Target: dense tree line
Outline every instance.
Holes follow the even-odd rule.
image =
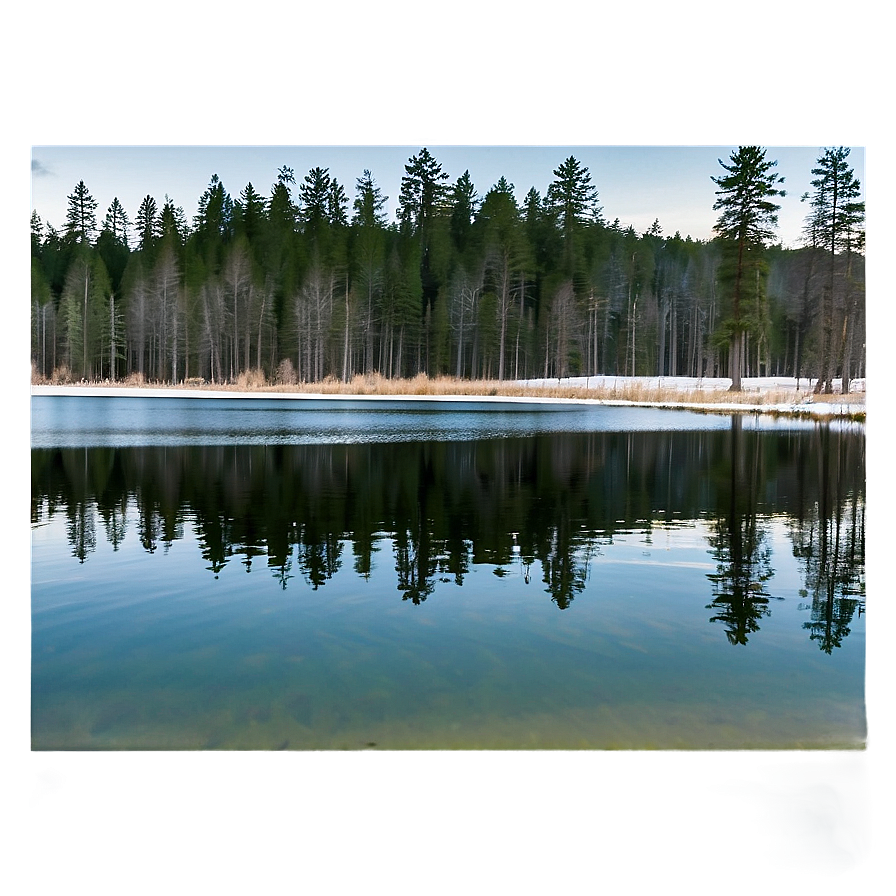
[[[100,224],[96,202],[82,180],[74,187],[61,233],[32,213],[32,359],[36,378],[116,381],[137,375],[148,381],[181,382],[199,378],[220,384],[248,376],[286,383],[378,373],[384,376],[444,375],[498,379],[600,374],[733,377],[765,375],[812,377],[829,392],[834,378],[864,377],[864,204],[844,147],[823,150],[811,183],[804,246],[792,250],[773,245],[778,177],[760,147],[739,147],[718,176],[716,237],[706,242],[664,233],[658,220],[645,233],[605,220],[590,173],[573,155],[560,163],[544,196],[532,187],[521,202],[505,177],[481,194],[466,170],[454,183],[426,148],[409,159],[401,182],[397,220],[388,221],[383,193],[369,169],[356,179],[353,199],[326,168],[312,168],[299,183],[292,168],[282,167],[266,196],[249,183],[235,199],[215,174],[202,194],[192,223],[171,198],[144,197],[132,221],[116,197]]]

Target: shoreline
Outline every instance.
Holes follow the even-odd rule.
[[[195,399],[270,400],[379,403],[384,404],[483,404],[557,408],[606,406],[621,407],[644,407],[712,413],[746,413],[821,419],[847,419],[864,423],[866,418],[865,401],[834,401],[835,396],[802,396],[802,400],[790,402],[732,401],[702,401],[631,399],[601,397],[499,394],[493,389],[489,394],[467,393],[430,393],[326,391],[290,391],[282,387],[247,389],[237,387],[219,388],[210,386],[196,387],[97,384],[73,385],[41,385],[31,384],[31,396],[184,398]],[[761,389],[745,393],[750,397],[761,397]]]

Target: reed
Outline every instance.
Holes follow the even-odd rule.
[[[430,377],[422,373],[412,378],[392,379],[376,373],[355,376],[348,382],[332,377],[319,382],[289,382],[290,377],[279,370],[275,382],[268,381],[262,371],[252,370],[243,373],[232,383],[213,383],[197,378],[176,385],[145,380],[141,375],[131,375],[127,380],[116,382],[106,381],[88,384],[98,386],[116,386],[265,393],[385,396],[499,396],[630,402],[640,404],[679,405],[735,404],[746,406],[797,405],[814,401],[865,406],[865,392],[855,392],[845,395],[813,396],[811,391],[779,388],[745,388],[742,392],[733,393],[711,381],[698,388],[677,385],[667,380],[659,384],[647,379],[620,378],[611,382],[605,379],[588,385],[562,383],[546,385],[531,385],[510,381],[459,379],[447,376]],[[51,380],[57,383],[72,382],[61,372]]]
[[[762,405],[794,404],[812,399],[811,392],[788,389],[747,389],[736,394],[721,388],[687,388],[668,383],[657,385],[635,380],[622,379],[612,385],[604,383],[589,386],[561,384],[555,385],[527,385],[509,381],[460,379],[444,376],[431,378],[423,373],[412,378],[394,379],[375,374],[357,375],[347,382],[331,377],[319,382],[288,384],[270,384],[257,375],[251,378],[243,377],[235,384],[207,384],[200,388],[230,391],[260,391],[280,393],[367,395],[470,396],[544,397],[583,400],[621,401],[645,404],[727,404]],[[838,394],[826,397],[837,403],[864,404],[865,393]]]

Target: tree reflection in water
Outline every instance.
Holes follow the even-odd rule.
[[[764,442],[757,433],[750,433],[747,442],[740,415],[732,415],[728,463],[719,462],[712,472],[717,483],[717,513],[709,540],[717,567],[716,573],[708,576],[713,584],[713,601],[707,608],[717,612],[709,621],[723,623],[729,643],[745,645],[749,636],[759,630],[759,619],[769,614],[769,598],[765,592],[766,584],[774,575],[766,532],[757,513],[759,489],[767,478]]]
[[[830,431],[822,427],[816,435],[821,447],[813,457],[806,457],[801,468],[800,488],[809,493],[808,499],[800,502],[800,512],[789,520],[795,555],[805,564],[805,594],[811,598],[811,620],[803,625],[824,652],[831,653],[849,633],[853,618],[865,612],[864,556],[865,552],[865,504],[863,479],[861,491],[852,480],[856,469],[864,471],[864,439],[853,445],[833,437]]]
[[[32,450],[32,521],[37,523],[63,512],[73,555],[83,562],[96,550],[98,528],[115,551],[132,530],[145,551],[165,550],[190,527],[195,532],[206,568],[217,576],[236,558],[252,573],[264,562],[280,586],[321,588],[349,564],[355,575],[369,578],[378,552],[391,546],[398,594],[417,605],[431,597],[441,582],[462,586],[474,565],[488,565],[500,576],[517,564],[531,582],[539,565],[544,588],[558,608],[566,609],[587,589],[591,567],[616,535],[637,533],[648,546],[653,532],[671,518],[708,526],[708,546],[717,570],[710,575],[712,622],[722,624],[731,644],[746,644],[769,611],[774,572],[769,534],[772,520],[783,518],[804,573],[809,635],[827,653],[842,642],[856,613],[864,612],[864,433],[820,424],[811,429],[753,432],[734,414],[729,431],[546,434],[524,438],[396,444],[54,449]]]

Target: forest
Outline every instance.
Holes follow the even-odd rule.
[[[116,197],[100,222],[96,201],[82,180],[73,187],[63,230],[43,222],[36,209],[31,216],[31,357],[34,382],[71,382],[295,384],[375,374],[391,378],[426,376],[500,380],[595,375],[730,377],[736,390],[744,376],[812,377],[818,392],[865,376],[864,203],[844,146],[820,150],[800,248],[786,249],[774,238],[780,178],[761,147],[741,147],[710,176],[717,186],[715,237],[707,242],[664,232],[658,219],[644,234],[604,218],[591,173],[573,155],[559,162],[544,196],[532,187],[521,202],[505,177],[481,192],[466,170],[454,183],[426,147],[407,160],[395,220],[388,220],[383,193],[370,169],[359,174],[352,199],[327,168],[314,167],[299,181],[290,167],[279,168],[266,195],[248,183],[235,198],[214,173],[191,220],[171,198],[144,197],[133,220]]]

